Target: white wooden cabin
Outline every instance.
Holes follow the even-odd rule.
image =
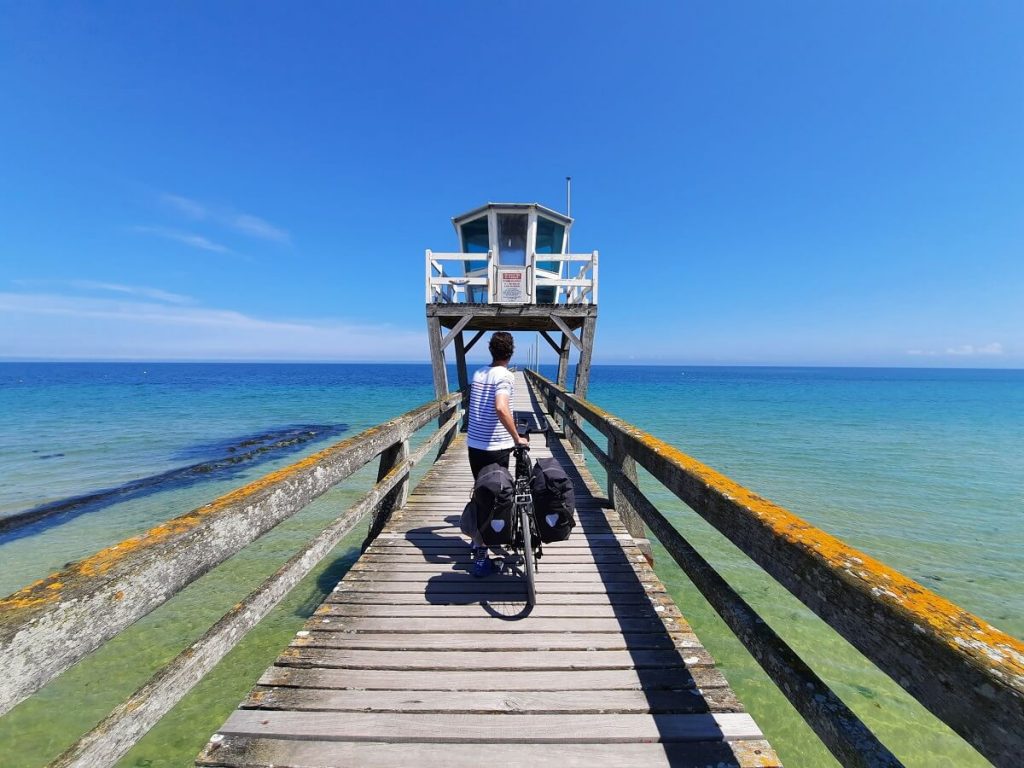
[[[597,304],[597,253],[568,254],[569,235],[574,219],[537,203],[489,203],[452,219],[461,249],[456,253],[426,252],[426,303],[515,304]]]

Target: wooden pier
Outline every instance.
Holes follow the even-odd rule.
[[[571,218],[538,204],[488,204],[453,219],[461,250],[425,253],[425,307],[435,398],[75,563],[0,600],[0,717],[166,601],[368,465],[377,461],[377,482],[250,593],[48,765],[52,768],[102,768],[114,765],[358,526],[367,529],[363,554],[200,753],[196,765],[210,767],[443,766],[506,764],[591,768],[636,766],[778,766],[779,760],[651,569],[653,540],[670,568],[678,566],[840,764],[858,768],[897,768],[904,764],[700,553],[643,490],[653,482],[688,506],[826,624],[997,767],[1017,768],[1024,752],[1024,643],[586,398],[597,322],[598,252],[570,253]],[[502,573],[475,580],[458,519],[473,486],[461,426],[470,385],[467,355],[489,330],[537,333],[558,357],[554,381],[530,370],[517,374],[515,409],[551,426],[546,438],[533,435],[532,455],[557,457],[575,483],[579,525],[568,541],[545,546],[537,577],[538,604],[529,608],[520,576]],[[449,389],[447,347],[453,350],[459,391]],[[410,489],[414,467],[433,462],[419,484]],[[597,485],[585,460],[603,468],[607,485]],[[578,353],[570,390],[570,357]]]
[[[532,436],[532,456],[555,456],[569,469],[576,486],[579,524],[568,541],[545,546],[538,575],[538,605],[528,609],[522,579],[509,573],[478,579],[469,574],[469,544],[458,528],[460,514],[473,486],[462,436],[457,439],[304,627],[206,747],[198,766],[473,765],[520,761],[537,766],[778,765],[776,755],[740,704],[589,473],[560,440]],[[519,372],[515,410],[542,412]]]

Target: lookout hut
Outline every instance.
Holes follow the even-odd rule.
[[[426,313],[436,395],[440,398],[449,393],[444,351],[454,343],[460,390],[469,387],[465,355],[487,331],[537,331],[559,356],[558,385],[566,386],[572,348],[579,352],[573,391],[582,396],[586,394],[597,315],[598,277],[598,251],[570,254],[569,244],[573,218],[536,203],[489,203],[452,218],[459,245],[459,252],[426,251]]]

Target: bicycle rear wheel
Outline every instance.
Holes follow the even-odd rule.
[[[524,564],[524,573],[527,589],[527,604],[533,607],[536,603],[536,587],[535,580],[536,566],[530,526],[529,512],[526,508],[520,511],[521,517],[520,523],[522,530]]]

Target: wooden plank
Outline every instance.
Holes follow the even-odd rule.
[[[640,714],[668,713],[685,714],[743,711],[733,692],[727,689],[667,691],[613,690],[595,691],[418,691],[328,690],[257,686],[244,701],[242,707],[266,710],[377,712],[531,713],[540,714],[568,713],[583,714],[625,713]]]
[[[326,625],[322,621],[324,614],[318,611],[316,616],[307,621],[306,630],[389,633],[394,632],[444,632],[473,634],[490,633],[579,632],[583,633],[604,632],[608,633],[672,631],[689,632],[688,624],[682,619],[670,617],[663,619],[647,618],[538,618],[532,615],[518,621],[508,621],[484,616],[411,618],[407,616],[395,617],[370,616],[366,617],[337,617]]]
[[[548,715],[518,714],[513,717],[489,714],[462,714],[446,713],[438,715],[393,713],[305,712],[300,713],[260,710],[236,710],[219,730],[221,734],[327,740],[448,743],[551,743],[584,741],[588,743],[612,744],[622,742],[690,742],[694,741],[760,739],[761,733],[750,716],[745,713],[674,715],[621,714],[611,715]]]
[[[678,609],[670,605],[654,605],[649,601],[625,604],[594,603],[540,604],[532,607],[528,613],[523,613],[525,606],[521,603],[504,603],[496,602],[483,605],[478,603],[437,605],[433,604],[412,605],[408,604],[370,604],[345,601],[336,603],[326,602],[318,608],[313,618],[346,616],[357,617],[406,618],[411,621],[423,618],[456,618],[491,619],[511,626],[526,619],[543,618],[573,619],[580,618],[612,618],[617,619],[670,616],[680,616]],[[508,613],[503,613],[500,609],[508,607]]]
[[[466,670],[485,669],[493,672],[506,671],[515,672],[545,670],[600,669],[652,669],[656,668],[710,666],[714,663],[709,654],[701,648],[673,650],[601,651],[549,651],[542,653],[531,651],[461,651],[457,653],[438,651],[416,651],[400,652],[288,647],[279,657],[278,664],[353,669],[439,670]]]
[[[328,602],[338,602],[395,605],[427,605],[462,604],[517,605],[521,610],[525,610],[525,603],[514,598],[511,593],[502,594],[481,590],[476,592],[459,593],[451,592],[439,592],[428,594],[412,592],[403,593],[350,591],[341,593],[333,593],[327,598]],[[584,595],[564,593],[555,593],[545,594],[544,603],[551,605],[573,605],[582,604],[622,606],[631,605],[646,605],[649,601],[649,596],[641,592],[609,595],[596,593]]]
[[[266,768],[334,768],[340,766],[357,766],[361,768],[391,768],[414,765],[418,768],[480,768],[481,747],[474,744],[399,744],[279,739],[217,734],[200,755],[197,765],[207,768],[240,768],[244,766]],[[660,744],[654,743],[610,744],[489,744],[486,749],[486,762],[492,766],[556,764],[560,768],[706,768],[717,766],[723,768],[778,768],[782,765],[768,743],[762,740]]]
[[[490,653],[498,651],[528,651],[577,650],[581,651],[673,649],[678,648],[686,652],[702,648],[695,635],[681,632],[669,634],[664,627],[658,627],[655,632],[635,633],[534,632],[524,633],[503,633],[498,636],[481,638],[478,634],[445,632],[387,633],[367,633],[348,631],[303,630],[292,640],[291,647],[328,648],[359,650],[419,651],[479,651],[483,649]]]
[[[514,674],[495,675],[491,670],[450,670],[441,675],[431,670],[351,669],[304,667],[277,665],[266,670],[259,681],[260,685],[332,689],[450,691],[540,691],[669,690],[723,688],[729,686],[719,670],[713,667],[603,670],[591,669],[572,670],[518,671]]]
[[[467,574],[447,573],[432,577],[425,581],[393,581],[346,579],[336,587],[335,593],[349,592],[396,593],[413,592],[431,595],[442,594],[477,594],[482,593],[492,596],[511,593],[518,594],[525,588],[524,577],[497,575],[484,579],[477,579]],[[545,595],[561,593],[578,594],[607,594],[618,593],[643,595],[643,589],[634,578],[625,582],[603,581],[570,582],[552,581],[537,586]]]

